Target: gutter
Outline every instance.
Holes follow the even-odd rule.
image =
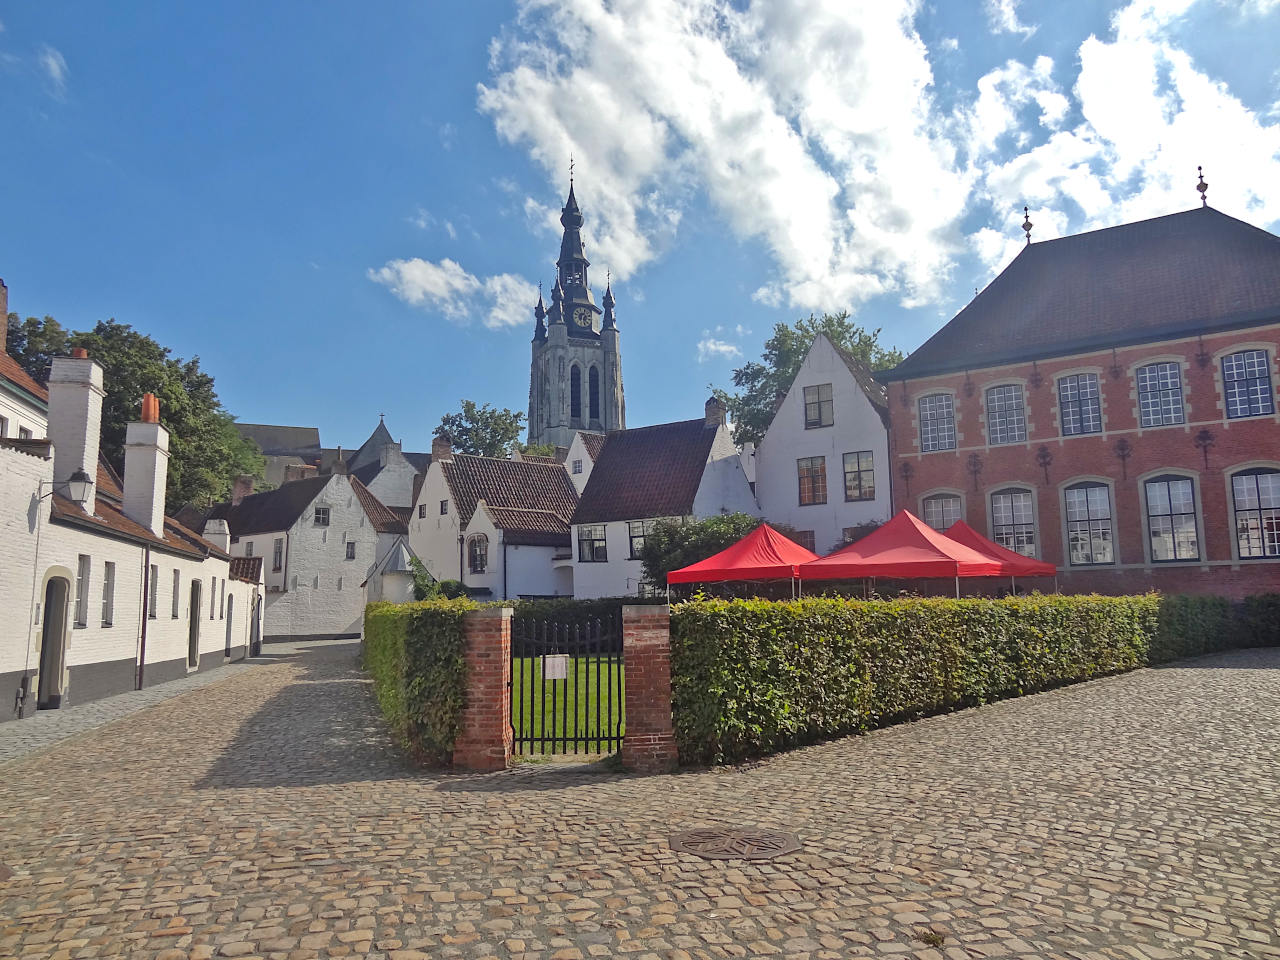
[[[136,544],[148,549],[154,548],[173,555],[201,560],[214,556],[210,551],[203,551],[193,547],[189,553],[165,543],[160,543],[132,534],[116,530],[103,524],[73,516],[51,517],[49,522],[57,524],[78,527],[105,537]]]
[[[142,588],[143,592],[141,608],[142,612],[141,621],[137,672],[135,689],[139,690],[143,689],[145,668],[147,632],[148,621],[152,612],[150,608],[150,565],[151,549],[148,545],[144,550]]]

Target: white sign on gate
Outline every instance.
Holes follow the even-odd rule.
[[[549,680],[567,680],[568,664],[569,657],[566,653],[557,655],[543,655],[543,678]]]

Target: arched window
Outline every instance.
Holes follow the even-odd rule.
[[[922,452],[930,452],[955,449],[956,443],[954,400],[950,394],[936,394],[920,398],[918,406],[921,448]]]
[[[944,531],[961,519],[961,498],[954,494],[937,494],[923,498],[922,504],[923,519],[927,525],[938,531]]]
[[[468,542],[468,549],[469,569],[472,574],[481,574],[485,573],[487,566],[488,538],[483,534],[478,534],[471,537]]]
[[[1193,479],[1167,474],[1149,479],[1144,483],[1152,562],[1164,562],[1198,560],[1200,556],[1198,541]]]
[[[1241,559],[1280,557],[1280,471],[1273,468],[1260,468],[1242,471],[1233,475],[1231,479],[1238,552]]]
[[[592,366],[589,370],[588,382],[589,392],[589,416],[592,421],[600,421],[600,377],[598,368]]]
[[[1029,557],[1036,557],[1036,532],[1034,518],[1034,494],[1028,490],[1017,488],[1010,488],[994,492],[991,497],[992,540],[1009,549]]]
[[[581,370],[576,364],[571,367],[570,376],[570,417],[575,420],[580,420],[582,413],[582,393]]]
[[[1110,564],[1114,562],[1114,536],[1110,490],[1107,485],[1096,482],[1084,482],[1066,488],[1064,492],[1070,565]]]

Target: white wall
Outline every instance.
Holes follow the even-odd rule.
[[[9,438],[18,438],[20,428],[30,429],[32,439],[44,439],[47,434],[47,416],[44,411],[28,403],[0,385],[0,416],[9,422],[2,435]]]
[[[699,519],[726,513],[742,512],[755,516],[760,515],[760,509],[752,492],[737,449],[726,426],[722,425],[716,428],[716,433],[693,504],[693,515]]]
[[[42,516],[47,515],[47,501],[38,502],[35,494],[43,480],[46,492],[52,477],[52,460],[34,456],[5,447],[0,447],[0,543],[4,544],[0,556],[0,609],[5,613],[0,619],[0,675],[20,671],[29,666],[28,627],[34,621],[34,603],[41,602],[39,578],[32,576],[37,572],[36,555],[37,533],[44,535]],[[0,688],[0,710],[6,711],[13,691]]]
[[[594,464],[580,433],[575,433],[574,438],[569,446],[568,453],[565,463],[565,468],[569,473],[570,479],[580,497],[590,477]],[[582,471],[576,475],[573,471],[573,465],[575,461],[581,461]]]
[[[842,538],[842,529],[891,517],[890,472],[887,431],[876,410],[825,336],[818,336],[756,452],[756,495],[767,521],[814,532],[816,552],[825,554]],[[875,500],[846,502],[844,496],[843,453],[871,450],[874,462],[876,493]],[[826,458],[827,500],[826,504],[799,506],[798,458],[821,456]],[[833,426],[805,429],[803,387],[832,383]]]
[[[580,526],[574,525],[572,533],[572,548],[574,552],[573,585],[575,597],[579,599],[593,599],[603,597],[636,596],[643,573],[640,559],[630,559],[630,538],[628,522],[615,521],[605,524],[607,562],[581,562],[578,558],[578,538]]]
[[[369,490],[387,507],[409,507],[413,502],[412,489],[417,470],[403,455],[397,446],[393,446],[383,451],[386,462],[379,472],[368,485]]]
[[[453,501],[440,462],[434,460],[429,467],[409,522],[409,540],[413,551],[437,580],[456,580],[460,577],[458,540],[459,528],[456,505]],[[441,516],[439,506],[441,500],[448,501],[447,513]]]

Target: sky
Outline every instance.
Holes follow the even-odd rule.
[[[1212,206],[1272,231],[1280,225],[1280,0],[578,0],[310,2],[0,3],[0,263],[12,310],[82,330],[107,317],[132,325],[213,373],[224,405],[242,421],[319,426],[325,446],[358,446],[383,415],[407,450],[426,450],[438,421],[464,398],[525,411],[536,284],[552,282],[571,156],[597,299],[609,272],[617,302],[629,426],[700,417],[710,386],[730,387],[733,368],[757,357],[774,324],[847,308],[888,345],[911,351],[949,319],[1021,249],[1024,204],[1035,241],[1193,208],[1202,164]]]

